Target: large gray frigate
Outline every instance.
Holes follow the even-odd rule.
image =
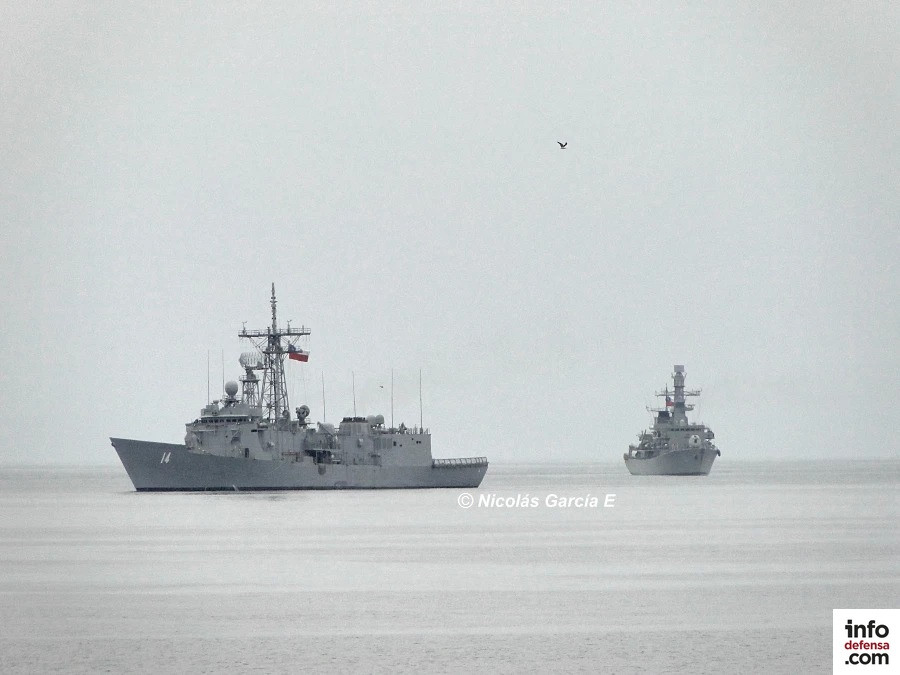
[[[674,365],[674,392],[670,392],[667,386],[663,392],[657,392],[657,396],[665,396],[665,407],[649,409],[656,414],[651,431],[644,431],[638,435],[639,445],[630,445],[628,452],[623,455],[626,465],[632,475],[708,475],[715,458],[721,454],[713,442],[714,434],[706,425],[688,422],[686,412],[695,406],[685,403],[685,396],[699,396],[699,391],[684,391],[685,370],[683,365]]]
[[[203,407],[200,417],[187,424],[184,445],[116,438],[110,439],[137,491],[263,490],[478,487],[489,464],[485,457],[432,459],[430,431],[421,427],[386,427],[383,415],[345,417],[337,427],[323,422],[314,424],[308,420],[310,409],[302,404],[291,417],[284,371],[285,359],[307,362],[309,353],[297,347],[299,339],[310,334],[309,329],[277,326],[275,289],[273,283],[271,301],[272,325],[264,330],[242,330],[238,336],[251,342],[257,350],[241,354],[240,362],[244,372],[239,382],[226,382],[224,397]]]

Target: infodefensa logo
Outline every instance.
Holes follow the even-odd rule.
[[[900,626],[900,609],[833,609],[833,673],[844,673],[870,672],[875,673],[900,673],[900,657],[895,654],[896,662],[891,664],[891,630]]]

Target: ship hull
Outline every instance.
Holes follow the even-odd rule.
[[[137,491],[249,491],[339,489],[464,488],[477,488],[487,471],[487,463],[444,465],[382,465],[315,464],[311,462],[273,461],[228,457],[190,452],[185,445],[112,438],[112,444]]]
[[[625,456],[625,463],[631,475],[708,475],[715,459],[718,454],[718,450],[698,450],[688,449],[669,452],[650,458],[640,458]]]

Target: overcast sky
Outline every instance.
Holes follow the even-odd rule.
[[[334,3],[162,3],[138,9],[119,2],[6,3],[0,13],[0,202],[5,365],[0,412],[0,462],[118,462],[108,436],[179,442],[206,400],[208,352],[214,399],[221,394],[223,351],[228,379],[238,379],[239,328],[265,328],[271,281],[277,285],[280,318],[311,327],[309,365],[288,364],[293,407],[306,401],[321,420],[323,372],[328,421],[353,412],[350,372],[355,372],[358,413],[390,415],[390,372],[395,369],[395,421],[418,422],[418,371],[423,370],[424,412],[436,456],[488,455],[492,461],[616,461],[651,420],[646,410],[678,362],[687,366],[687,385],[704,389],[695,417],[712,426],[725,460],[900,457],[894,424],[900,391],[898,275],[900,208],[900,6],[895,2],[680,3],[431,3],[378,3],[378,9],[333,9]]]

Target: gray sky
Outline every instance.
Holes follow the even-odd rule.
[[[389,414],[390,369],[395,371],[395,420],[418,422],[418,369],[423,368],[425,417],[437,456],[487,455],[494,461],[616,460],[651,418],[645,410],[677,362],[687,365],[688,385],[704,389],[697,416],[716,432],[724,461],[784,457],[899,457],[893,426],[900,374],[897,259],[900,255],[899,4],[714,2],[686,8],[667,3],[469,4],[379,3],[380,9],[332,9],[329,3],[198,3],[134,8],[118,3],[7,3],[0,12],[0,192],[5,369],[0,424],[0,462],[116,462],[109,435],[178,442],[206,399],[207,351],[211,352],[214,398],[221,392],[223,349],[228,379],[237,379],[241,321],[262,329],[268,321],[269,284],[277,283],[280,317],[312,327],[309,366],[289,363],[293,406],[306,401],[320,420],[323,370],[329,421],[352,412],[351,371],[356,372],[358,412]]]

